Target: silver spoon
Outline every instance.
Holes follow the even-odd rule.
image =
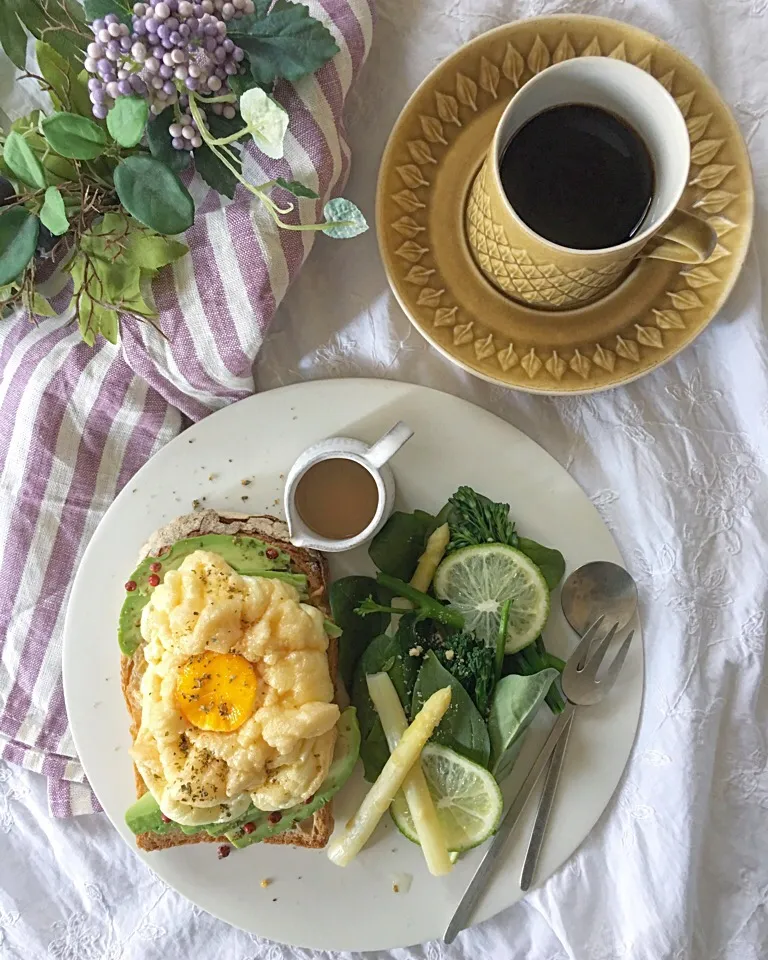
[[[637,587],[631,575],[619,565],[606,561],[596,561],[582,566],[568,577],[561,590],[561,603],[564,614],[572,628],[581,636],[602,614],[604,625],[609,626],[615,623],[617,631],[623,629],[634,617],[638,601]],[[569,721],[551,757],[521,875],[520,888],[526,892],[532,884],[556,791],[571,728]]]

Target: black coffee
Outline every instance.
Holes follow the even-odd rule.
[[[638,230],[648,210],[654,191],[654,173],[652,159],[642,138],[622,119],[600,107],[574,103],[551,108],[530,119],[515,134],[503,153],[500,166],[501,181],[507,197],[520,218],[537,234],[550,241],[569,248],[594,249],[614,246],[629,240]]]

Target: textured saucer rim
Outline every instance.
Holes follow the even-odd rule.
[[[618,20],[584,15],[538,17],[499,27],[474,39],[439,64],[418,87],[401,112],[384,152],[377,189],[377,230],[382,261],[395,297],[415,327],[444,357],[487,382],[528,392],[558,395],[593,393],[633,381],[673,358],[703,331],[720,310],[736,282],[748,252],[754,216],[754,191],[748,151],[735,119],[711,81],[683,54],[652,34]],[[427,245],[435,231],[429,206],[430,172],[438,169],[463,129],[505,103],[525,81],[554,62],[576,55],[601,55],[623,58],[651,72],[673,94],[687,121],[695,157],[683,206],[707,217],[719,234],[715,254],[701,267],[674,266],[664,290],[643,298],[644,284],[630,280],[598,303],[573,311],[540,311],[543,331],[555,318],[571,327],[574,335],[563,347],[517,340],[484,323],[482,315],[494,299],[512,314],[532,309],[500,296],[478,270],[462,235],[453,252],[460,269],[446,276]],[[579,324],[591,309],[606,319],[619,303],[631,321],[597,340],[578,335]],[[486,299],[479,308],[465,302],[467,285],[477,293],[480,278]],[[457,220],[455,211],[434,213],[442,234]],[[660,261],[645,261],[641,269],[649,276],[670,266]],[[476,170],[467,167],[458,193],[463,199]],[[483,142],[476,149],[478,163],[486,150]],[[729,210],[738,209],[738,221],[727,218]],[[722,135],[706,136],[709,127]],[[728,247],[719,240],[728,234]]]

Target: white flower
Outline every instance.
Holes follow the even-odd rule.
[[[241,114],[256,144],[262,152],[272,159],[281,159],[284,155],[284,147],[283,143],[289,121],[288,113],[261,89],[256,87],[247,90],[241,97],[239,105]]]

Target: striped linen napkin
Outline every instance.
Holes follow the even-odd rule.
[[[47,776],[50,811],[56,818],[99,811],[100,807],[84,777],[67,721],[61,679],[62,632],[70,585],[82,553],[107,507],[133,474],[187,423],[253,393],[252,364],[279,303],[310,250],[316,234],[281,231],[241,186],[230,204],[196,178],[189,186],[198,206],[195,224],[184,236],[191,254],[164,272],[153,289],[166,341],[147,325],[124,317],[119,347],[100,341],[93,350],[83,343],[67,312],[34,324],[22,313],[0,322],[0,756]],[[369,50],[372,33],[372,0],[308,0],[314,16],[326,21],[336,38],[341,52],[315,75],[294,85],[280,84],[275,96],[291,114],[284,160],[271,161],[250,151],[243,172],[252,183],[280,177],[300,180],[320,193],[320,201],[299,200],[294,218],[306,223],[321,220],[323,203],[343,186],[350,165],[342,118],[344,99]],[[62,312],[69,301],[64,279],[55,275],[44,290]]]

